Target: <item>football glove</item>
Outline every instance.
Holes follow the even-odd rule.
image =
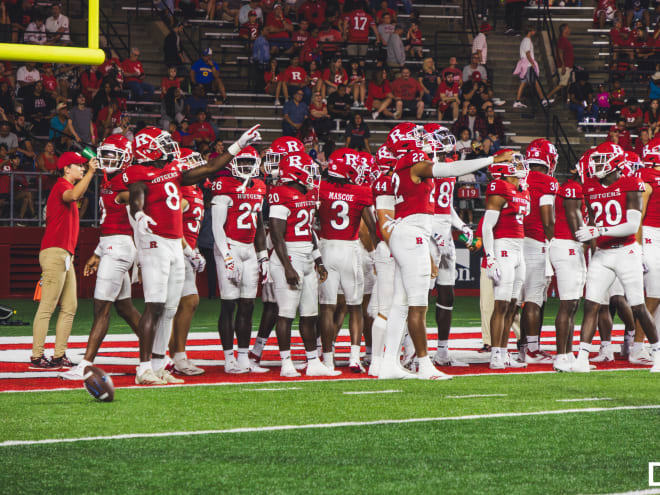
[[[262,285],[270,281],[270,270],[269,261],[268,257],[262,257],[258,259],[260,276]]]
[[[581,242],[587,242],[591,240],[599,237],[602,233],[601,229],[597,227],[593,226],[581,225],[575,233],[576,239]]]
[[[141,235],[149,234],[153,233],[150,227],[152,225],[158,225],[155,221],[143,211],[138,211],[134,217],[138,234]]]
[[[231,255],[227,254],[224,258],[224,262],[227,273],[227,277],[229,281],[237,285],[240,281],[240,271],[236,265]]]
[[[472,244],[474,237],[474,235],[472,229],[467,225],[465,223],[461,229],[461,231],[466,237],[466,239],[465,244],[468,246]]]
[[[193,255],[189,259],[189,261],[192,265],[193,269],[196,273],[200,273],[204,271],[206,265],[206,261],[204,257],[196,247],[193,251]]]
[[[498,286],[501,280],[501,271],[499,265],[497,261],[493,255],[487,255],[486,260],[486,273],[488,278],[492,280],[494,286]]]
[[[261,124],[257,124],[245,132],[240,136],[238,140],[229,147],[228,152],[235,156],[244,148],[256,142],[261,140],[261,136],[258,130]]]

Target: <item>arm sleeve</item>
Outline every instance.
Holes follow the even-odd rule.
[[[282,205],[271,205],[269,212],[269,217],[284,220],[286,221],[290,214],[290,210],[286,207]]]
[[[540,197],[539,202],[539,206],[544,206],[549,205],[554,206],[555,200],[555,196],[551,194],[545,194]]]
[[[626,237],[635,234],[638,230],[642,217],[641,212],[637,210],[629,209],[626,215],[626,222],[613,227],[604,227],[602,234],[615,237]]]
[[[452,227],[453,227],[458,230],[460,230],[466,225],[458,215],[454,208],[453,204],[450,205],[451,209],[451,221]]]
[[[494,237],[493,230],[500,216],[500,212],[495,210],[486,210],[485,215],[484,213],[482,228],[484,252],[489,256],[494,257]]]
[[[439,178],[456,177],[472,173],[493,163],[493,157],[487,157],[470,160],[460,160],[452,162],[434,162],[433,169],[433,177]]]
[[[225,258],[229,255],[230,252],[228,247],[226,234],[224,230],[224,225],[227,219],[228,205],[228,198],[220,196],[216,196],[212,202],[212,229],[215,243],[220,251],[221,255]]]
[[[377,196],[375,204],[377,210],[394,210],[395,208],[394,196],[382,195],[384,196]]]

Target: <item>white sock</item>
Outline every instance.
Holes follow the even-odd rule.
[[[233,348],[229,350],[224,350],[224,356],[225,364],[228,360],[232,360],[235,358]]]
[[[323,352],[323,362],[328,366],[334,366],[334,353],[332,352]]]
[[[497,356],[500,355],[500,348],[496,347],[491,347],[491,360]]]
[[[429,356],[428,355],[426,356],[418,359],[418,369],[420,372],[427,369],[435,368],[432,363]]]
[[[400,305],[393,305],[388,318],[386,327],[384,359],[392,364],[398,361],[398,360],[401,343],[405,329],[405,325],[407,317],[407,307]]]
[[[579,347],[578,360],[584,360],[588,361],[591,348],[591,344],[584,342],[580,342]]]
[[[351,345],[350,354],[350,361],[353,362],[359,362],[360,358],[360,354],[361,346],[359,345]]]
[[[175,353],[173,358],[174,360],[175,361],[186,360],[187,358],[185,351],[183,352],[179,352]]]
[[[608,350],[611,345],[611,341],[601,341],[601,349],[605,351]]]
[[[372,327],[372,352],[374,357],[382,357],[384,350],[384,344],[386,329],[387,320],[381,317],[382,316],[377,316],[374,320]]]
[[[164,367],[166,362],[166,358],[152,358],[151,362],[153,371],[158,371]]]
[[[256,355],[260,357],[261,357],[264,348],[266,344],[268,339],[266,338],[260,337],[256,337],[254,346],[253,347],[252,352]]]
[[[82,359],[78,365],[79,368],[84,372],[84,371],[87,366],[92,366],[93,364],[92,362]]]
[[[633,352],[641,352],[643,349],[643,342],[634,342],[632,348]]]
[[[630,331],[626,331],[624,334],[624,342],[628,344],[630,346],[633,344],[635,332],[634,330]]]
[[[530,352],[535,352],[539,350],[539,336],[527,336],[527,341],[528,347]]]
[[[282,361],[284,361],[291,358],[291,351],[289,350],[285,351],[280,351],[280,357]]]
[[[138,370],[138,374],[140,375],[147,371],[152,369],[152,363],[151,361],[148,361],[144,362],[140,362],[139,365]]]
[[[306,351],[306,355],[308,363],[315,359],[318,360],[318,354],[316,350],[312,351]]]
[[[407,331],[407,325],[406,327],[406,332],[404,337],[403,344],[405,354],[409,355],[414,353],[415,352],[414,348],[414,344],[412,340],[412,339]]]
[[[238,363],[243,363],[243,365],[248,365],[249,363],[248,352],[249,354],[249,348],[240,348],[239,346],[237,354],[237,359]]]
[[[437,345],[437,351],[440,355],[444,356],[448,355],[448,340],[438,340]]]

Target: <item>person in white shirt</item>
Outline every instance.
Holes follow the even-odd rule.
[[[47,37],[43,18],[37,17],[34,21],[28,24],[27,28],[24,34],[24,43],[29,44],[34,44],[43,45],[47,43]]]
[[[483,22],[480,27],[480,32],[474,37],[472,45],[472,54],[476,54],[480,57],[478,63],[482,65],[486,66],[487,62],[487,33],[492,30],[492,26],[486,22]]]
[[[16,78],[18,87],[17,96],[22,97],[24,96],[29,88],[33,87],[36,82],[41,80],[41,76],[39,71],[36,67],[35,63],[31,62],[28,62],[17,70]]]
[[[544,96],[538,80],[539,68],[534,56],[534,48],[532,38],[536,33],[536,29],[532,27],[528,27],[525,36],[522,40],[520,46],[520,59],[514,71],[514,75],[519,75],[520,79],[520,85],[518,89],[516,99],[512,108],[527,108],[527,105],[523,104],[520,100],[524,89],[527,84],[534,86],[537,93],[542,102],[543,106],[547,107],[549,103]]]
[[[52,16],[46,19],[45,27],[48,38],[48,43],[60,45],[70,43],[69,28],[69,18],[61,14],[61,5],[57,3],[54,3],[51,8]]]

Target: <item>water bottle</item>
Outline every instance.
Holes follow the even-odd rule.
[[[462,233],[458,236],[459,240],[460,240],[466,244],[466,246],[475,248],[476,250],[481,249],[482,245],[482,240],[475,237],[474,237],[471,243],[468,246],[468,239],[466,235]]]
[[[90,147],[86,147],[81,151],[82,156],[88,159],[95,158],[97,155],[95,151],[91,148]]]

